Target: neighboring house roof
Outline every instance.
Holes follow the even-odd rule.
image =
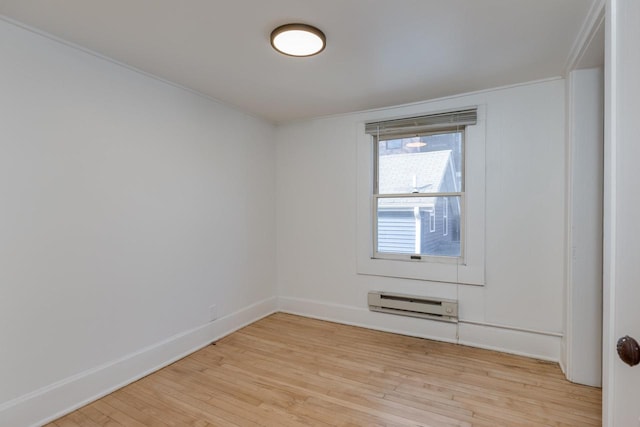
[[[422,193],[426,192],[430,193],[442,191],[443,182],[448,168],[451,163],[451,150],[441,150],[428,152],[396,154],[381,156],[378,163],[379,173],[379,194],[397,194],[418,192]],[[389,208],[394,207],[403,208],[416,205],[416,199],[401,198],[403,199],[380,199],[380,207]],[[437,199],[425,197],[420,199],[419,206],[424,207],[433,207]]]

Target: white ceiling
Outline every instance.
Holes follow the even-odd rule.
[[[488,88],[561,75],[594,0],[101,0],[0,0],[0,14],[154,75],[205,94],[250,113],[278,122],[402,104]],[[314,24],[326,33],[328,46],[321,55],[309,58],[293,58],[278,54],[269,45],[269,35],[273,28],[290,21]]]

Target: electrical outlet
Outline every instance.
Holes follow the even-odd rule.
[[[214,321],[217,319],[218,315],[217,310],[217,306],[214,304],[209,307],[209,321]]]

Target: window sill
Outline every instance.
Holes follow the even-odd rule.
[[[484,269],[475,269],[468,265],[455,262],[438,262],[419,260],[397,260],[366,257],[358,257],[357,274],[409,279],[460,284],[464,284],[480,286],[484,285]]]
[[[423,263],[430,263],[451,264],[464,265],[465,263],[463,257],[442,256],[438,256],[422,255],[417,258],[411,258],[406,255],[384,254],[377,254],[377,253],[369,258],[375,260],[383,260],[404,262]]]

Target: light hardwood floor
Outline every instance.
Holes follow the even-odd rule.
[[[254,426],[482,426],[601,426],[601,390],[567,382],[556,364],[490,351],[386,333],[279,313],[261,320],[169,366],[56,421],[48,426]]]

